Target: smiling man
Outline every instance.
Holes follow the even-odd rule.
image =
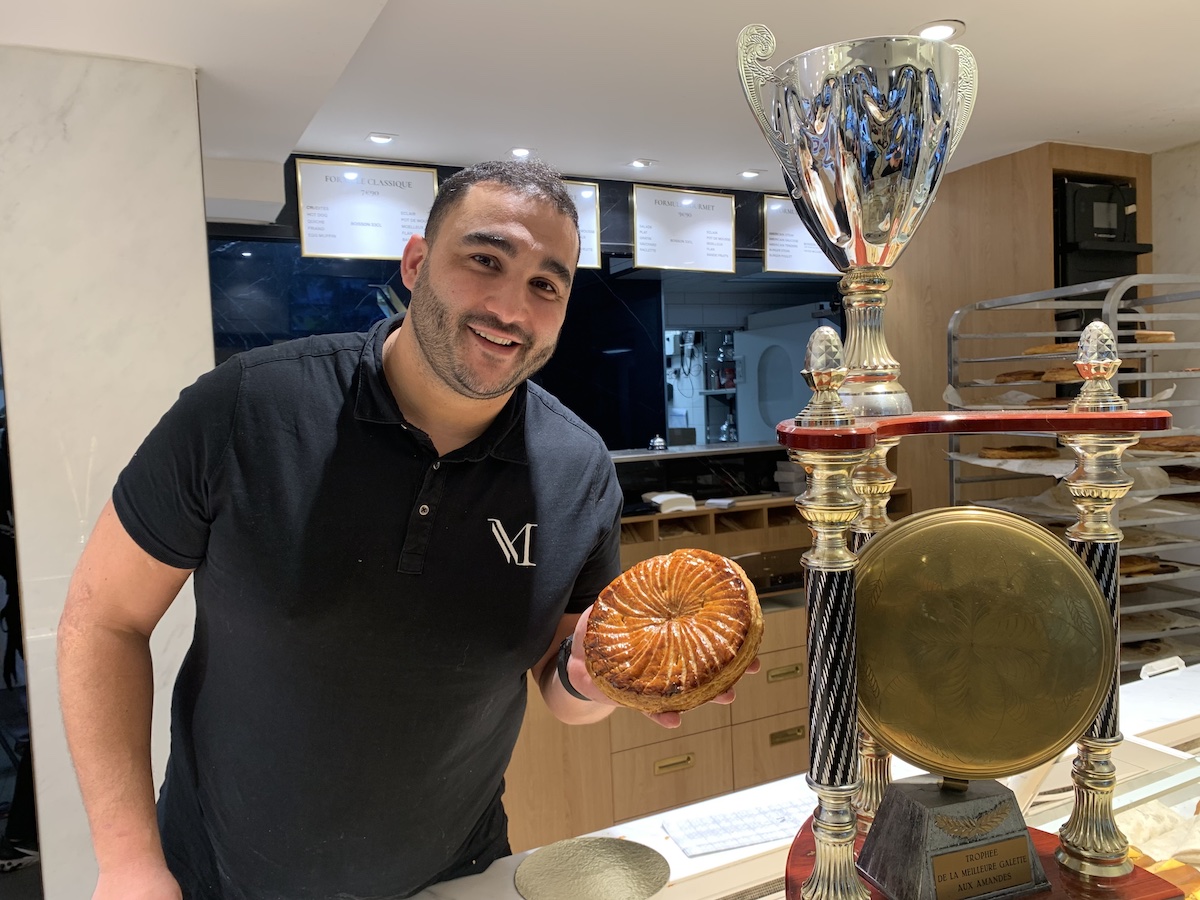
[[[443,183],[423,236],[410,239],[400,271],[413,296],[407,317],[383,321],[365,334],[324,335],[239,354],[185,389],[121,475],[74,574],[58,636],[62,706],[101,870],[94,900],[383,900],[410,896],[431,883],[479,871],[508,850],[502,798],[504,773],[521,724],[530,672],[554,715],[569,723],[597,721],[613,709],[589,678],[572,637],[600,590],[617,574],[621,494],[610,457],[597,435],[551,396],[526,380],[550,358],[565,316],[579,250],[576,211],[558,176],[538,163],[481,163]],[[150,763],[150,634],[186,579],[194,574],[197,625],[173,695],[170,759],[156,814]]]

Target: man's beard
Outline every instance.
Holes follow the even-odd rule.
[[[557,338],[541,346],[535,345],[533,335],[527,331],[501,322],[496,316],[484,314],[464,315],[454,319],[449,309],[429,283],[426,264],[418,273],[406,319],[411,323],[418,345],[435,376],[459,395],[473,399],[488,400],[503,396],[541,369],[550,359],[556,347]],[[471,325],[515,339],[520,345],[511,371],[508,375],[492,376],[475,372],[465,360],[465,330]]]

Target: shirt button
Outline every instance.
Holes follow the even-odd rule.
[[[432,469],[436,470],[440,469],[440,461],[435,461],[432,465]]]
[[[430,510],[429,506],[423,503],[419,508],[418,512],[422,516],[427,516]]]

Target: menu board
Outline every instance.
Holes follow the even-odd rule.
[[[689,190],[656,188],[634,184],[634,265],[638,267],[733,273],[735,269],[734,226],[734,197],[728,195]]]
[[[764,271],[839,275],[838,271],[821,250],[805,225],[800,219],[791,199],[785,196],[765,195],[763,199],[764,234],[765,243]]]
[[[575,203],[578,213],[580,248],[579,268],[597,269],[601,267],[600,242],[599,188],[596,183],[569,181],[564,181],[566,186]]]
[[[334,161],[301,159],[296,162],[298,199],[302,256],[380,259],[400,259],[412,234],[422,234],[437,190],[436,169],[393,165],[366,165]]]

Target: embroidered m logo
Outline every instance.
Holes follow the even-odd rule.
[[[537,566],[530,559],[532,529],[538,526],[534,523],[526,523],[523,527],[513,538],[509,537],[499,519],[489,518],[491,525],[492,532],[504,555],[507,562],[526,567],[532,567]],[[522,552],[517,551],[517,542],[522,540],[523,535]]]

